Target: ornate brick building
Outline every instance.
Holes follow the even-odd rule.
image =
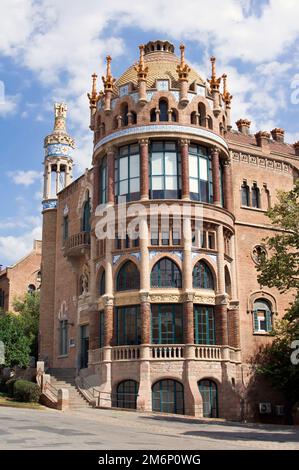
[[[104,91],[98,93],[95,74],[89,99],[91,114],[90,127],[94,134],[92,168],[75,181],[71,182],[73,141],[65,129],[66,105],[55,105],[55,125],[53,133],[45,139],[45,187],[43,205],[42,289],[40,333],[40,358],[45,360],[53,374],[58,370],[72,371],[83,388],[97,394],[101,406],[135,407],[139,409],[235,419],[254,412],[259,402],[278,400],[265,388],[256,389],[252,400],[245,394],[250,382],[249,363],[257,348],[268,342],[272,324],[283,315],[292,297],[258,285],[256,267],[261,256],[267,256],[262,240],[275,232],[264,212],[275,203],[277,189],[291,190],[299,168],[299,144],[291,145],[284,143],[284,130],[276,128],[270,132],[250,133],[250,121],[243,119],[237,122],[238,131],[232,129],[230,113],[232,98],[227,88],[227,76],[217,77],[215,59],[211,58],[212,66],[211,80],[206,81],[186,63],[183,45],[180,58],[175,55],[173,45],[165,41],[156,41],[140,47],[140,59],[117,80],[112,76],[111,58],[107,56],[107,72],[103,79]],[[110,236],[100,240],[98,228],[105,216],[101,211],[102,205],[119,216]],[[132,228],[136,207],[141,211],[137,236]],[[126,211],[116,211],[125,206]]]
[[[0,270],[0,310],[14,312],[14,300],[17,298],[21,298],[28,292],[34,291],[40,288],[41,278],[41,250],[42,242],[38,240],[35,240],[31,252],[13,265]]]

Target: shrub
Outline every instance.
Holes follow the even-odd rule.
[[[35,403],[39,402],[39,399],[41,394],[39,386],[37,384],[24,380],[19,380],[15,383],[14,390],[14,397],[16,401],[25,402],[35,402]]]
[[[15,382],[19,379],[15,378],[12,378],[6,381],[6,391],[9,396],[12,397],[14,396],[14,390]]]

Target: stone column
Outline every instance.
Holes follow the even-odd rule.
[[[142,346],[150,345],[151,341],[151,312],[150,299],[149,292],[140,292],[140,298],[141,320],[141,342]]]
[[[106,294],[107,295],[103,296],[105,304],[104,311],[104,346],[107,347],[111,347],[113,342],[113,332],[114,334],[113,327],[113,297]]]
[[[189,185],[189,145],[190,141],[186,139],[181,139],[180,141],[181,153],[181,158],[182,180],[182,199],[188,199],[190,198]]]
[[[56,195],[58,194],[59,190],[59,186],[60,170],[60,163],[57,162],[56,178]]]
[[[221,204],[221,197],[220,182],[220,178],[219,157],[219,151],[217,147],[213,148],[211,153],[212,161],[212,168],[213,190],[213,200],[214,204],[220,206]]]
[[[140,151],[140,199],[143,200],[148,200],[149,198],[149,156],[148,147],[149,143],[148,139],[139,139]]]
[[[186,293],[185,296],[183,307],[184,323],[183,321],[184,329],[184,343],[185,345],[189,345],[194,344],[194,319],[193,304],[193,300],[194,296],[193,293]]]
[[[192,239],[191,218],[185,215],[183,221],[183,236],[184,242],[183,265],[183,288],[185,293],[184,297],[183,312],[184,319],[183,323],[184,327],[184,342],[186,345],[190,344],[194,344],[194,330],[193,307],[193,299],[192,270],[192,260],[191,253],[192,243]]]
[[[215,309],[216,327],[216,336],[221,345],[228,345],[227,313],[227,296],[225,292],[225,283],[224,260],[224,245],[223,226],[219,225],[217,228],[217,245],[218,249],[217,264],[217,269],[218,279],[216,301]]]
[[[228,310],[230,330],[229,341],[229,345],[235,348],[239,349],[240,347],[240,330],[239,309],[239,302],[237,301],[232,301],[230,304],[229,310]]]
[[[115,196],[115,162],[114,164],[115,156],[115,148],[112,146],[107,148],[107,159],[108,179],[108,203],[110,204],[114,204]]]
[[[46,199],[51,198],[52,194],[51,196],[51,165],[48,165],[46,169],[46,174],[45,179],[46,177],[46,182],[44,186],[45,191],[44,194],[44,199]]]
[[[223,172],[224,182],[223,181],[224,189],[224,205],[226,209],[230,212],[233,212],[233,198],[232,177],[232,172],[231,163],[229,159],[226,159],[224,162]]]

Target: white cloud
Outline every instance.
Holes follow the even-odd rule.
[[[13,264],[32,250],[33,240],[38,239],[40,240],[42,231],[40,226],[35,226],[31,231],[26,232],[19,236],[0,236],[0,242],[1,262],[5,265]]]
[[[11,171],[7,173],[14,183],[18,185],[30,186],[31,185],[37,180],[41,179],[43,175],[39,172],[32,170],[25,171],[21,170],[17,170],[19,171]]]
[[[19,95],[15,95],[13,96],[9,95],[5,95],[5,92],[4,94],[0,100],[0,117],[5,116],[9,114],[13,114],[17,109],[18,104],[20,97]]]

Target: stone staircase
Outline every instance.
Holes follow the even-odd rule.
[[[90,407],[88,402],[80,393],[77,389],[75,383],[75,371],[71,370],[64,369],[52,369],[48,372],[51,374],[51,385],[57,389],[62,388],[67,389],[69,393],[69,408],[72,410],[77,410],[86,409]]]

